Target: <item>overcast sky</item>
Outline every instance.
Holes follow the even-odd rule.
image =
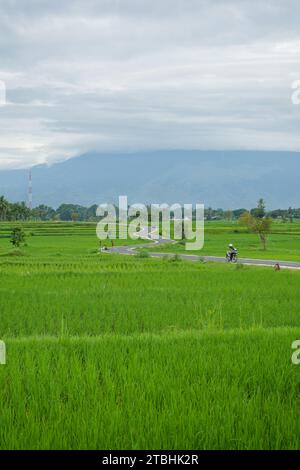
[[[279,1],[274,0],[55,0],[0,0],[0,79],[7,84],[7,104],[0,107],[0,168],[16,168],[44,162],[53,162],[91,151],[141,151],[151,149],[242,149],[300,150],[300,107],[291,103],[292,82],[300,78],[300,3],[296,0]]]

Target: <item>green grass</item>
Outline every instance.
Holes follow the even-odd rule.
[[[199,251],[186,252],[184,242],[169,245],[151,249],[151,251],[195,254],[213,256],[225,256],[229,243],[233,243],[239,250],[239,256],[245,258],[269,259],[273,260],[292,261],[300,261],[300,222],[288,223],[273,222],[272,232],[269,236],[266,252],[263,250],[257,234],[248,233],[246,229],[238,224],[238,222],[205,222],[205,244],[203,249]]]
[[[21,226],[25,232],[26,236],[26,246],[21,247],[22,254],[27,256],[40,258],[42,257],[55,258],[63,256],[65,258],[83,257],[93,255],[99,251],[100,243],[96,236],[96,223],[78,222],[45,222],[41,223],[35,222],[0,222],[0,256],[12,256],[12,246],[10,242],[10,236],[12,228],[16,226]],[[129,239],[125,240],[115,239],[113,245],[134,245],[148,242],[144,240],[133,240]],[[102,241],[102,246],[111,247],[111,240]]]
[[[299,373],[290,364],[290,344],[300,330],[257,330],[248,331],[212,332],[184,332],[150,335],[87,337],[62,339],[52,338],[8,340],[9,364],[1,369],[1,423],[0,436],[1,448],[116,449],[258,449],[299,448]]]
[[[0,239],[0,336],[7,344],[7,364],[0,367],[0,449],[300,449],[300,367],[291,364],[292,342],[300,337],[299,314],[299,292],[300,272],[286,271],[275,272],[271,269],[204,263],[190,263],[96,253],[97,240],[90,227],[76,226],[76,233],[66,235],[75,229],[70,223],[61,233],[51,234],[51,223],[47,228],[36,223],[35,230],[40,232],[28,240],[28,247],[22,248],[23,256],[7,256],[12,252],[7,238]]]

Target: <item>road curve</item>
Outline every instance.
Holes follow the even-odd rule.
[[[115,246],[102,251],[106,253],[116,253],[124,255],[136,255],[136,249],[147,248],[151,248],[163,245],[174,243],[174,241],[160,237],[156,240],[151,237],[157,232],[157,227],[151,227],[149,233],[146,227],[139,232],[140,238],[150,240],[154,243],[139,244],[130,246]],[[241,264],[257,266],[265,266],[274,267],[278,263],[282,269],[296,269],[300,270],[300,262],[273,260],[268,260],[245,258],[239,258],[237,263]],[[178,254],[180,259],[190,261],[203,261],[223,263],[227,263],[226,257],[208,256],[204,256],[189,254]],[[173,257],[175,253],[149,252],[149,257],[158,258]]]

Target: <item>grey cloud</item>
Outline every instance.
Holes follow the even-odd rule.
[[[300,150],[298,129],[300,122],[300,107],[292,106],[290,98],[292,81],[300,78],[300,4],[293,0],[282,2],[269,1],[227,0],[212,1],[206,0],[132,0],[16,1],[2,0],[0,6],[0,79],[6,81],[8,104],[0,109],[0,168],[25,166],[37,162],[62,159],[91,150],[115,150],[122,151],[166,148],[277,149]]]

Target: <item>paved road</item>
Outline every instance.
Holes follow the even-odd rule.
[[[150,237],[158,232],[156,227],[151,227],[149,236],[148,233],[147,228],[143,228],[140,233],[140,237],[149,240],[153,241],[153,243],[149,243],[126,246],[117,246],[106,250],[105,253],[117,253],[125,255],[136,255],[135,249],[150,248],[164,245],[174,243],[172,240],[161,238],[154,240]],[[300,269],[300,263],[296,262],[275,260],[268,260],[244,258],[239,258],[238,263],[242,264],[260,266],[273,266],[278,262],[281,268],[292,269]],[[182,260],[195,261],[200,261],[200,260],[212,262],[227,263],[226,257],[208,256],[204,256],[189,254],[180,254],[178,255]],[[149,252],[149,256],[155,258],[163,258],[167,256],[171,257],[175,255],[171,253],[156,252]]]

